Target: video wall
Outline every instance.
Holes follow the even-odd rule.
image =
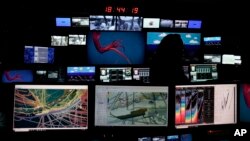
[[[24,34],[25,39],[19,56],[15,58],[21,64],[8,64],[7,59],[0,64],[1,74],[0,104],[0,128],[11,125],[5,121],[7,117],[12,119],[12,131],[17,132],[26,132],[56,130],[85,130],[99,128],[124,128],[128,130],[141,127],[145,128],[181,130],[204,127],[208,129],[219,126],[235,125],[239,119],[243,122],[249,122],[247,113],[247,84],[240,84],[233,79],[226,77],[231,81],[224,81],[227,73],[232,74],[230,69],[223,75],[225,68],[240,68],[243,62],[240,54],[223,50],[223,37],[219,35],[207,36],[202,29],[204,21],[198,18],[187,19],[168,17],[155,17],[143,15],[95,14],[72,14],[71,16],[59,15],[49,17],[46,22],[50,25],[43,35],[35,28],[31,35]],[[157,85],[151,81],[152,67],[152,60],[162,39],[170,34],[179,34],[184,44],[183,61],[183,71],[188,79],[188,83]],[[161,132],[159,136],[151,135],[138,136],[138,141],[164,140],[175,141],[192,141],[192,134],[165,134]],[[7,96],[2,94],[7,92],[13,93],[12,107],[11,117],[4,109],[1,101]],[[162,59],[162,67],[171,68],[171,64],[165,64]],[[29,38],[35,34],[39,34],[38,39]],[[240,94],[240,102],[236,98]]]

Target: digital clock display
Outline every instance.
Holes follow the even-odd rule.
[[[139,12],[139,7],[131,7],[117,6],[105,6],[105,13],[112,14],[112,13],[125,14],[139,14],[140,10]]]

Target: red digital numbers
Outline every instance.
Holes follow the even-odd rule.
[[[126,8],[124,7],[118,7],[116,9],[118,14],[119,13],[125,13],[126,12]]]
[[[105,12],[108,13],[112,13],[112,6],[106,6],[105,8]]]

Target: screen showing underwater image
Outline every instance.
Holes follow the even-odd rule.
[[[88,125],[88,85],[15,85],[14,101],[13,126],[13,130],[16,132],[41,131],[42,130],[52,130],[75,129],[87,129]]]
[[[163,38],[169,34],[178,34],[180,35],[183,42],[185,48],[183,56],[184,56],[185,62],[198,62],[201,60],[200,53],[200,46],[201,34],[199,33],[185,33],[179,32],[181,33],[175,32],[148,32],[147,35],[147,50],[146,48],[147,58],[149,58],[149,59],[153,57],[155,51],[157,50],[158,46]]]
[[[176,128],[186,128],[199,126],[204,125],[208,125],[231,124],[235,124],[237,121],[237,89],[237,84],[216,84],[214,85],[196,85],[176,86],[176,98],[175,102],[176,106],[175,120]]]
[[[97,85],[95,89],[95,126],[168,126],[168,86],[115,86],[101,85]]]
[[[87,37],[87,51],[89,64],[94,64],[92,65],[99,64],[143,64],[144,62],[144,57],[145,43],[142,32],[90,32],[88,36]]]

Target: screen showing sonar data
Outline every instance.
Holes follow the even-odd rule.
[[[197,126],[205,125],[228,124],[235,124],[237,121],[237,95],[236,84],[216,84],[214,85],[196,85],[176,86],[176,96],[175,94],[176,99],[175,101],[176,105],[176,109],[175,118],[176,128],[187,128]]]
[[[84,85],[15,85],[14,102],[14,109],[13,130],[16,132],[34,131],[47,130],[76,129],[87,129],[88,125],[88,86]]]
[[[168,87],[150,86],[115,86],[99,85],[96,86],[95,99],[95,125],[98,126],[167,126],[168,122],[167,113],[168,115]]]

